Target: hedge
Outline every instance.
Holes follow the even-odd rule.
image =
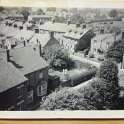
[[[63,88],[62,90],[53,92],[53,93],[48,96],[47,97],[45,101],[41,106],[41,109],[44,110],[106,110],[115,109],[113,104],[112,102],[111,95],[112,95],[110,90],[108,88],[107,82],[103,79],[98,78],[94,78],[90,84],[84,86],[77,90],[71,90],[71,88]]]

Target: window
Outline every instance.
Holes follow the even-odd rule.
[[[39,75],[39,79],[43,79],[43,73],[40,73]]]
[[[33,102],[33,90],[32,90],[28,92],[27,95],[27,104],[29,104]]]
[[[98,42],[96,41],[98,40],[94,40],[94,43]]]
[[[17,90],[18,98],[21,98],[24,94],[24,85],[21,85],[17,87]]]
[[[20,111],[24,109],[24,100],[21,100],[21,101],[17,103],[17,110]]]
[[[37,94],[38,96],[42,96],[46,94],[47,92],[47,82],[46,81],[42,81],[42,84],[37,87]]]

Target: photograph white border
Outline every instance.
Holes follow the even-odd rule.
[[[102,111],[102,110],[99,111],[95,110],[96,111],[88,110],[90,111],[81,110],[79,111],[19,111],[0,111],[0,119],[123,119],[124,117],[124,110],[106,110]],[[78,8],[76,7],[83,8],[124,8],[124,0],[0,0],[0,6],[13,7],[60,7],[69,8],[73,7]]]

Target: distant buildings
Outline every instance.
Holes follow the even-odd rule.
[[[90,46],[90,42],[91,38],[93,35],[92,30],[88,28],[87,28],[85,24],[82,25],[78,24],[74,25],[76,24],[71,24],[68,22],[67,24],[63,23],[49,22],[45,23],[45,24],[41,26],[40,25],[38,30],[40,31],[40,30],[48,32],[52,32],[54,33],[54,37],[59,41],[60,46],[67,50],[69,51],[67,52],[72,52],[72,53],[79,50],[83,50],[83,49],[88,47]]]
[[[108,33],[106,34],[102,33],[100,34],[96,34],[96,36],[91,39],[91,43],[90,52],[97,58],[102,55],[104,55],[104,54],[107,50],[114,42],[114,41],[119,40],[123,39],[122,38],[122,33],[121,33],[117,35],[116,35],[113,33]]]
[[[54,16],[42,15],[30,15],[29,18],[29,20],[35,21],[37,24],[43,24],[44,22],[51,21],[53,17]]]

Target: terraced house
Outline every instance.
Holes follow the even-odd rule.
[[[5,73],[0,73],[4,75],[0,76],[0,83],[2,90],[1,88],[0,96],[3,100],[3,101],[0,109],[3,110],[32,110],[37,108],[40,104],[40,102],[43,96],[47,94],[48,73],[48,68],[49,66],[45,60],[41,57],[40,58],[39,50],[35,51],[33,48],[33,47],[28,46],[30,47],[24,47],[16,48],[9,50],[7,50],[7,61],[5,66],[1,66],[4,64],[0,64],[0,65],[3,69],[4,67]],[[7,106],[2,106],[3,105],[5,105]],[[2,70],[1,70],[2,72],[4,71]],[[5,86],[5,91],[4,89]]]

